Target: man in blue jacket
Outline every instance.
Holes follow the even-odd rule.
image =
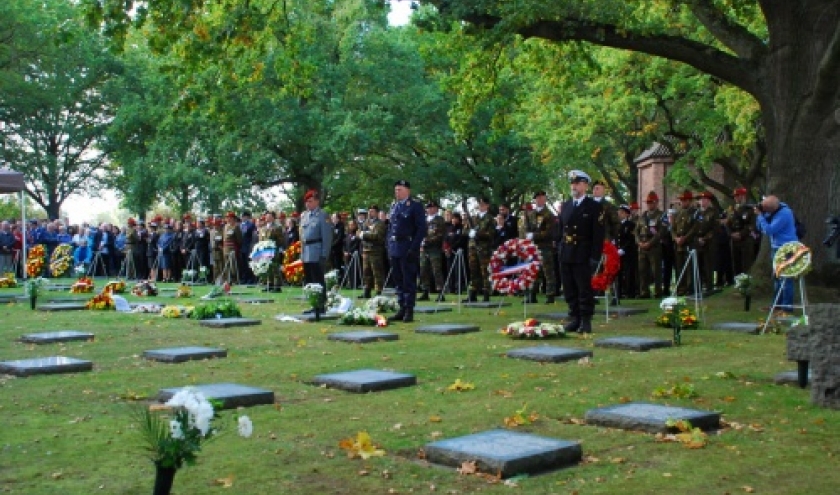
[[[775,196],[771,195],[764,198],[760,204],[756,207],[757,227],[760,231],[770,237],[771,249],[771,263],[779,248],[788,242],[798,241],[795,224],[794,214],[788,205],[782,202]],[[790,313],[793,309],[793,278],[781,277],[776,277],[774,272],[774,301],[778,297],[777,309]],[[781,297],[778,296],[781,289]]]
[[[388,321],[412,322],[416,297],[417,276],[419,268],[419,251],[427,231],[427,222],[424,209],[420,202],[410,197],[410,182],[403,180],[399,180],[394,184],[395,201],[390,211],[390,222],[387,234],[387,246],[400,310]]]

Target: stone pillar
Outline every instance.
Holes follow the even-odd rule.
[[[810,360],[811,384],[811,399],[814,404],[825,407],[840,409],[840,304],[813,304],[808,307],[810,331],[808,335]]]

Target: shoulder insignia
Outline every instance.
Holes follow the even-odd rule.
[[[599,216],[598,221],[599,223],[603,225],[604,224],[605,216],[605,212],[602,210]]]

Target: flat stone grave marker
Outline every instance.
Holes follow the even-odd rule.
[[[416,333],[422,333],[442,335],[455,335],[476,332],[480,331],[480,327],[477,325],[461,324],[436,324],[434,325],[429,325],[417,327],[415,330]]]
[[[168,348],[144,351],[143,357],[149,360],[174,363],[184,362],[192,360],[199,360],[215,358],[223,358],[227,357],[227,351],[223,349],[193,346]]]
[[[774,383],[778,385],[792,385],[799,386],[799,379],[797,370],[796,370],[777,373],[774,378]],[[810,371],[808,374],[808,384],[810,384]]]
[[[222,409],[229,409],[274,403],[274,392],[269,390],[232,383],[217,383],[193,386],[197,389],[208,399],[212,399],[222,402]],[[161,402],[166,402],[184,387],[171,388],[161,389],[158,393],[157,399]]]
[[[223,318],[200,320],[199,325],[212,328],[225,328],[261,325],[261,320],[248,318],[241,318],[237,317],[235,318]]]
[[[263,304],[274,303],[275,301],[274,299],[266,298],[253,297],[251,298],[237,298],[238,302],[250,304]]]
[[[647,403],[635,402],[588,410],[585,416],[586,423],[607,427],[631,430],[639,430],[654,433],[665,433],[671,430],[665,423],[669,420],[689,420],[692,426],[705,430],[713,429],[720,427],[720,414],[716,412]]]
[[[77,303],[51,303],[39,305],[36,308],[40,311],[54,312],[59,311],[71,311],[86,310],[85,303],[81,302]]]
[[[416,376],[410,374],[368,369],[363,369],[354,371],[319,375],[312,380],[315,385],[325,385],[330,388],[335,388],[351,392],[362,393],[387,390],[411,386],[417,383]]]
[[[28,297],[18,296],[8,297],[4,296],[0,296],[0,304],[8,304],[22,302],[29,299]]]
[[[176,292],[177,290],[177,288],[173,287],[159,287],[158,290],[158,292]]]
[[[443,306],[415,306],[414,311],[417,314],[430,314],[446,312],[451,312],[453,307]]]
[[[615,316],[628,316],[648,313],[650,311],[646,308],[626,307],[617,306],[609,308],[609,314]]]
[[[94,334],[90,333],[71,330],[62,331],[28,334],[22,335],[19,340],[26,343],[41,344],[76,341],[88,341],[94,339]]]
[[[531,347],[515,349],[507,352],[507,357],[542,362],[552,362],[556,363],[579,360],[579,359],[593,356],[593,352],[587,350],[554,346],[544,345]]]
[[[382,290],[382,295],[389,296],[395,296],[396,294],[396,289],[392,288],[386,288]]]
[[[52,284],[47,287],[47,290],[52,291],[69,291],[72,287],[72,285],[62,284]]]
[[[369,343],[383,341],[392,341],[399,340],[399,335],[395,333],[384,332],[372,330],[363,330],[357,331],[334,333],[328,335],[328,340],[339,341],[353,343]]]
[[[568,317],[568,312],[554,312],[550,313],[543,313],[535,315],[536,320],[566,320]]]
[[[292,317],[303,321],[310,322],[315,322],[315,313],[305,313],[307,314],[289,315]],[[332,313],[328,312],[320,315],[320,321],[332,321],[337,320],[342,316],[337,313]]]
[[[717,323],[712,326],[712,330],[718,330],[727,331],[750,334],[758,334],[759,330],[759,326],[754,323],[732,322],[724,322],[720,323]]]
[[[51,374],[72,373],[92,370],[92,362],[90,361],[60,356],[49,357],[0,362],[0,373],[8,374],[23,377],[42,374]]]
[[[469,308],[481,308],[486,309],[491,308],[506,307],[511,306],[511,302],[492,302],[494,301],[486,302],[481,301],[475,302],[462,303],[463,306]]]
[[[623,336],[615,337],[596,340],[594,345],[598,347],[615,348],[642,352],[657,348],[672,347],[673,344],[671,340],[644,337]]]
[[[580,443],[505,430],[491,430],[466,436],[433,442],[424,447],[425,458],[430,462],[455,467],[461,466],[464,462],[475,461],[480,471],[494,475],[498,473],[505,478],[520,474],[530,474],[559,468],[578,463],[582,457],[582,449]]]
[[[61,297],[59,298],[48,298],[47,303],[51,304],[74,303],[80,303],[84,304],[88,299],[81,297]]]

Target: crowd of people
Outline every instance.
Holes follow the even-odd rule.
[[[193,281],[201,278],[209,282],[266,283],[269,290],[280,291],[284,281],[279,269],[259,282],[247,263],[254,244],[271,239],[278,248],[277,264],[288,246],[301,239],[301,214],[267,211],[255,217],[248,211],[195,218],[188,213],[180,218],[156,217],[148,221],[129,219],[122,228],[108,223],[71,225],[66,221],[31,221],[27,233],[29,246],[43,244],[48,259],[58,244],[73,246],[73,264],[88,274],[167,282],[184,280],[185,269]],[[641,212],[637,204],[615,206],[607,198],[604,182],[594,181],[590,198],[597,204],[604,238],[617,246],[622,264],[616,285],[618,298],[661,298],[673,292],[681,296],[734,284],[735,274],[748,272],[755,258],[762,231],[773,230],[762,212],[747,203],[747,191],[741,187],[733,192],[734,203],[723,212],[714,205],[714,197],[707,191],[684,191],[667,211],[660,209],[658,195],[652,191],[644,198],[646,208]],[[541,293],[550,305],[563,291],[561,268],[563,240],[573,243],[574,237],[562,223],[564,204],[552,209],[545,191],[538,191],[516,216],[510,204],[492,205],[488,198],[477,197],[477,210],[470,214],[441,208],[434,199],[424,202],[426,231],[419,249],[418,300],[444,301],[447,293],[466,293],[465,302],[488,301],[493,291],[487,277],[491,254],[505,241],[516,238],[529,239],[539,248],[543,262],[535,288],[523,295],[529,303],[536,303]],[[359,298],[371,298],[395,282],[388,247],[392,213],[372,204],[352,215],[336,211],[324,218],[332,230],[324,270],[337,269],[348,287],[364,289]],[[21,271],[19,252],[23,245],[20,221],[3,221],[0,225],[0,272]],[[768,232],[775,239],[786,239],[791,235]],[[778,207],[778,199],[771,200],[767,210]]]

